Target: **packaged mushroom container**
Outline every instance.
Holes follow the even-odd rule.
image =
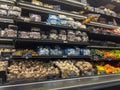
[[[78,47],[75,47],[75,56],[80,56],[80,50],[82,50]]]
[[[58,36],[59,40],[63,40],[63,41],[67,40],[67,34],[65,30],[61,30],[60,29],[59,34]]]
[[[0,8],[5,10],[9,10],[9,6],[6,4],[0,4]]]
[[[65,55],[71,56],[75,56],[75,49],[73,48],[68,48],[66,49],[65,50]]]
[[[75,24],[74,28],[81,28],[81,24],[82,25],[79,21],[74,22]]]
[[[73,30],[68,30],[67,39],[69,41],[74,41],[75,39],[75,34]]]
[[[54,46],[56,47],[52,46],[54,47],[50,48],[50,55],[54,56],[55,55],[59,56],[62,55],[62,49],[58,46]]]
[[[69,28],[70,27],[74,27],[75,26],[75,22],[73,18],[69,17],[67,17],[68,23]]]
[[[51,30],[50,31],[49,39],[52,40],[58,40],[58,34],[57,30],[53,30],[55,29]]]
[[[82,40],[82,36],[80,35],[82,35],[81,31],[75,31],[76,37],[75,38],[75,42],[81,42]]]
[[[40,33],[38,32],[30,32],[29,34],[30,38],[36,39],[40,39],[41,37]]]
[[[88,42],[89,40],[89,38],[86,32],[83,32],[82,35],[82,41],[84,42]]]
[[[41,39],[45,40],[48,39],[48,35],[47,32],[46,32],[42,30],[41,32],[40,30],[41,35]]]
[[[46,47],[41,46],[39,47],[38,47],[37,51],[39,56],[49,56],[49,47],[45,46]]]
[[[30,14],[30,21],[37,22],[41,22],[41,16],[36,14]]]
[[[48,24],[59,25],[60,25],[58,16],[53,14],[49,14],[47,21]]]
[[[7,16],[7,10],[4,10],[0,9],[0,16]]]
[[[10,10],[8,12],[8,16],[14,18],[20,18],[21,16],[21,12]]]
[[[60,21],[60,25],[68,26],[68,23],[67,16],[63,15],[59,15],[58,18],[60,19],[59,23]]]
[[[21,12],[21,8],[16,6],[14,6],[11,8],[14,12],[15,11]]]
[[[29,32],[21,31],[19,31],[19,38],[30,38]]]
[[[17,37],[17,31],[18,27],[15,25],[9,25],[8,28],[4,29],[6,30],[1,30],[1,37],[8,37],[12,38]]]

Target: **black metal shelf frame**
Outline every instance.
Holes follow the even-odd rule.
[[[86,24],[89,25],[100,27],[111,29],[116,29],[120,28],[120,26],[117,26],[106,24],[101,23],[97,22],[92,22],[92,21]]]
[[[90,6],[86,4],[81,3],[78,1],[76,1],[72,0],[74,1],[70,0],[52,0],[54,1],[65,4],[77,7],[81,8],[88,7],[92,8],[92,10],[87,9],[86,12],[97,13],[107,16],[113,17],[119,19],[120,19],[120,17],[117,15],[111,14],[107,14],[106,12],[102,13],[104,12],[99,12],[97,11],[99,10],[95,11],[95,7]],[[112,3],[114,3],[113,1]],[[101,10],[102,10],[102,9],[101,8]]]

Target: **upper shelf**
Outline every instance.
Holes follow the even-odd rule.
[[[88,5],[74,0],[52,0],[54,1],[66,4],[79,7]]]
[[[120,28],[120,26],[118,26],[106,24],[96,22],[92,22],[92,21],[88,23],[87,24],[87,25],[91,25],[95,26],[100,27],[111,29],[116,29]]]
[[[68,12],[55,10],[43,7],[39,6],[26,2],[19,2],[18,5],[22,8],[29,9],[27,10],[32,10],[40,12],[50,13],[55,14],[60,14],[72,17],[78,19],[84,19],[88,17],[80,15],[73,14]]]
[[[77,28],[79,29],[71,27],[62,25],[60,25],[48,24],[45,22],[34,22],[28,21],[30,22],[26,21],[25,21],[21,19],[14,19],[14,21],[18,23],[22,23],[34,25],[41,26],[50,27],[62,29],[69,30],[76,30],[85,31],[86,33],[86,29],[84,28]]]
[[[0,0],[0,3],[4,3],[7,4],[5,3],[9,4],[13,4],[16,3],[10,0]]]
[[[108,16],[120,19],[120,17],[116,14],[113,13],[113,14],[108,13],[101,9],[93,7],[94,6],[90,6],[86,4],[82,3],[78,1],[72,0],[52,0],[50,1],[54,1],[65,4],[77,7],[82,8],[87,6],[88,8],[86,11],[94,13],[96,13]],[[115,2],[112,2],[113,5]],[[116,4],[115,3],[115,5],[116,5]]]

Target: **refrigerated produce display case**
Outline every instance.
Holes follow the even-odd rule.
[[[119,20],[120,18],[119,7],[120,3],[119,0],[83,0],[0,0],[0,90],[102,90],[107,89],[114,90],[112,89],[119,90],[120,80],[120,24]]]

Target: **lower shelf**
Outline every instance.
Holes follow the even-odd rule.
[[[17,56],[13,56],[12,59],[64,59],[68,58],[73,59],[90,59],[90,56],[35,56],[28,58],[30,57],[25,57]]]
[[[82,90],[94,90],[107,87],[118,85],[120,85],[120,74],[113,74],[111,75],[95,76],[89,77],[85,77],[70,79],[59,80],[49,81],[41,82],[29,83],[25,84],[9,85],[2,86],[1,85],[0,90],[6,89],[4,90],[49,90],[47,89],[52,90],[74,90],[72,89],[77,90],[75,89]]]

